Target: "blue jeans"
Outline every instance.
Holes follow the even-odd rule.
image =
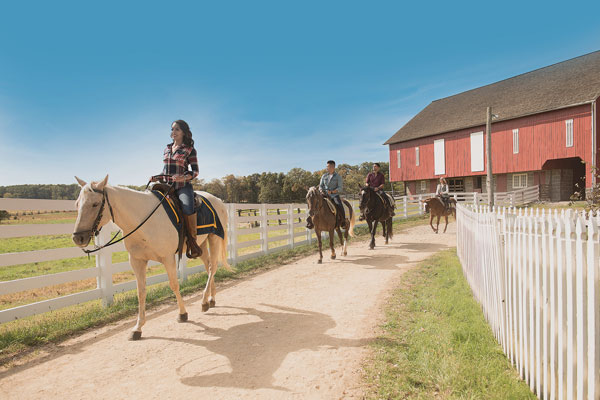
[[[186,215],[194,214],[194,193],[192,185],[190,183],[186,183],[186,185],[180,189],[176,189],[176,193],[181,203],[183,213]]]

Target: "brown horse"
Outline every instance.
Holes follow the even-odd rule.
[[[456,219],[456,200],[452,198],[448,199],[449,205],[448,209],[445,207],[442,200],[438,197],[432,197],[422,201],[425,205],[425,211],[430,213],[430,225],[432,229],[435,233],[439,233],[439,227],[440,217],[444,216],[446,224],[443,233],[445,233],[447,228],[448,222],[448,216],[453,215]],[[434,217],[437,217],[437,224],[435,229],[432,223]]]
[[[342,254],[347,256],[347,242],[348,236],[354,237],[355,215],[349,202],[345,200],[341,200],[348,208],[349,215],[345,215],[349,221],[349,227],[345,230],[343,236],[341,230],[337,223],[336,215],[332,212],[322,194],[319,192],[318,187],[314,186],[309,189],[306,196],[309,216],[311,217],[315,232],[318,240],[320,257],[318,263],[322,263],[323,256],[322,253],[322,245],[321,232],[326,230],[329,234],[331,253],[331,259],[335,259],[336,255],[334,247],[334,231],[337,231],[340,241],[343,245]]]

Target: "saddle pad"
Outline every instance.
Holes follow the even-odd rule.
[[[209,200],[195,192],[196,203],[195,210],[197,214],[197,234],[200,235],[208,234],[212,233],[224,239],[224,230],[217,213]]]
[[[326,197],[325,198],[326,204],[327,204],[331,211],[334,215],[337,215],[337,210],[335,205],[331,199]]]
[[[167,196],[162,203],[162,205],[169,218],[179,233],[183,226],[183,220],[177,215],[173,206],[170,199]],[[164,196],[162,192],[156,191],[151,192],[160,200],[162,200]]]

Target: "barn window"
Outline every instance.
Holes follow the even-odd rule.
[[[574,120],[570,119],[565,121],[566,125],[566,147],[573,147],[573,121]]]
[[[483,132],[477,132],[475,133],[471,133],[470,137],[471,151],[471,171],[484,171],[484,149]]]
[[[415,150],[415,156],[416,162],[416,166],[419,166],[420,165],[419,148],[420,147],[416,147]]]
[[[513,129],[513,154],[518,154],[519,152],[519,129]]]
[[[445,144],[444,139],[434,140],[434,175],[441,175],[445,174]]]
[[[523,188],[527,187],[527,173],[523,173],[521,174],[513,174],[512,178],[513,180],[513,188],[516,189]]]
[[[427,191],[427,182],[429,181],[423,180],[425,181],[421,181],[421,192],[424,193]]]
[[[400,150],[397,150],[397,167],[400,168],[401,168],[401,155]]]

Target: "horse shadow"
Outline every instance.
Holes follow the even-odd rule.
[[[403,255],[395,255],[373,254],[375,255],[365,257],[355,258],[347,257],[349,258],[341,258],[339,262],[350,263],[355,264],[367,267],[372,267],[366,269],[391,270],[398,270],[399,268],[396,264],[403,264],[408,262],[409,258]]]
[[[212,337],[202,340],[155,336],[147,336],[144,340],[163,340],[183,343],[204,348],[213,355],[203,355],[186,362],[177,369],[180,380],[185,385],[197,387],[216,386],[221,387],[251,389],[265,388],[286,391],[291,390],[274,384],[274,374],[290,353],[301,351],[316,351],[324,347],[335,349],[342,347],[363,347],[371,341],[364,339],[339,339],[325,333],[336,326],[335,321],[328,315],[316,312],[280,306],[264,304],[275,311],[267,311],[244,307],[234,308],[243,312],[236,314],[210,314],[213,316],[230,318],[236,315],[245,315],[258,317],[258,321],[239,324],[226,329],[210,327],[200,322],[188,321],[201,328],[203,333]],[[214,359],[214,355],[221,356],[223,360],[214,365],[207,365],[207,356]]]
[[[407,250],[415,252],[437,252],[449,248],[449,246],[443,244],[435,243],[396,243],[387,245],[385,247],[389,247],[402,250]]]

